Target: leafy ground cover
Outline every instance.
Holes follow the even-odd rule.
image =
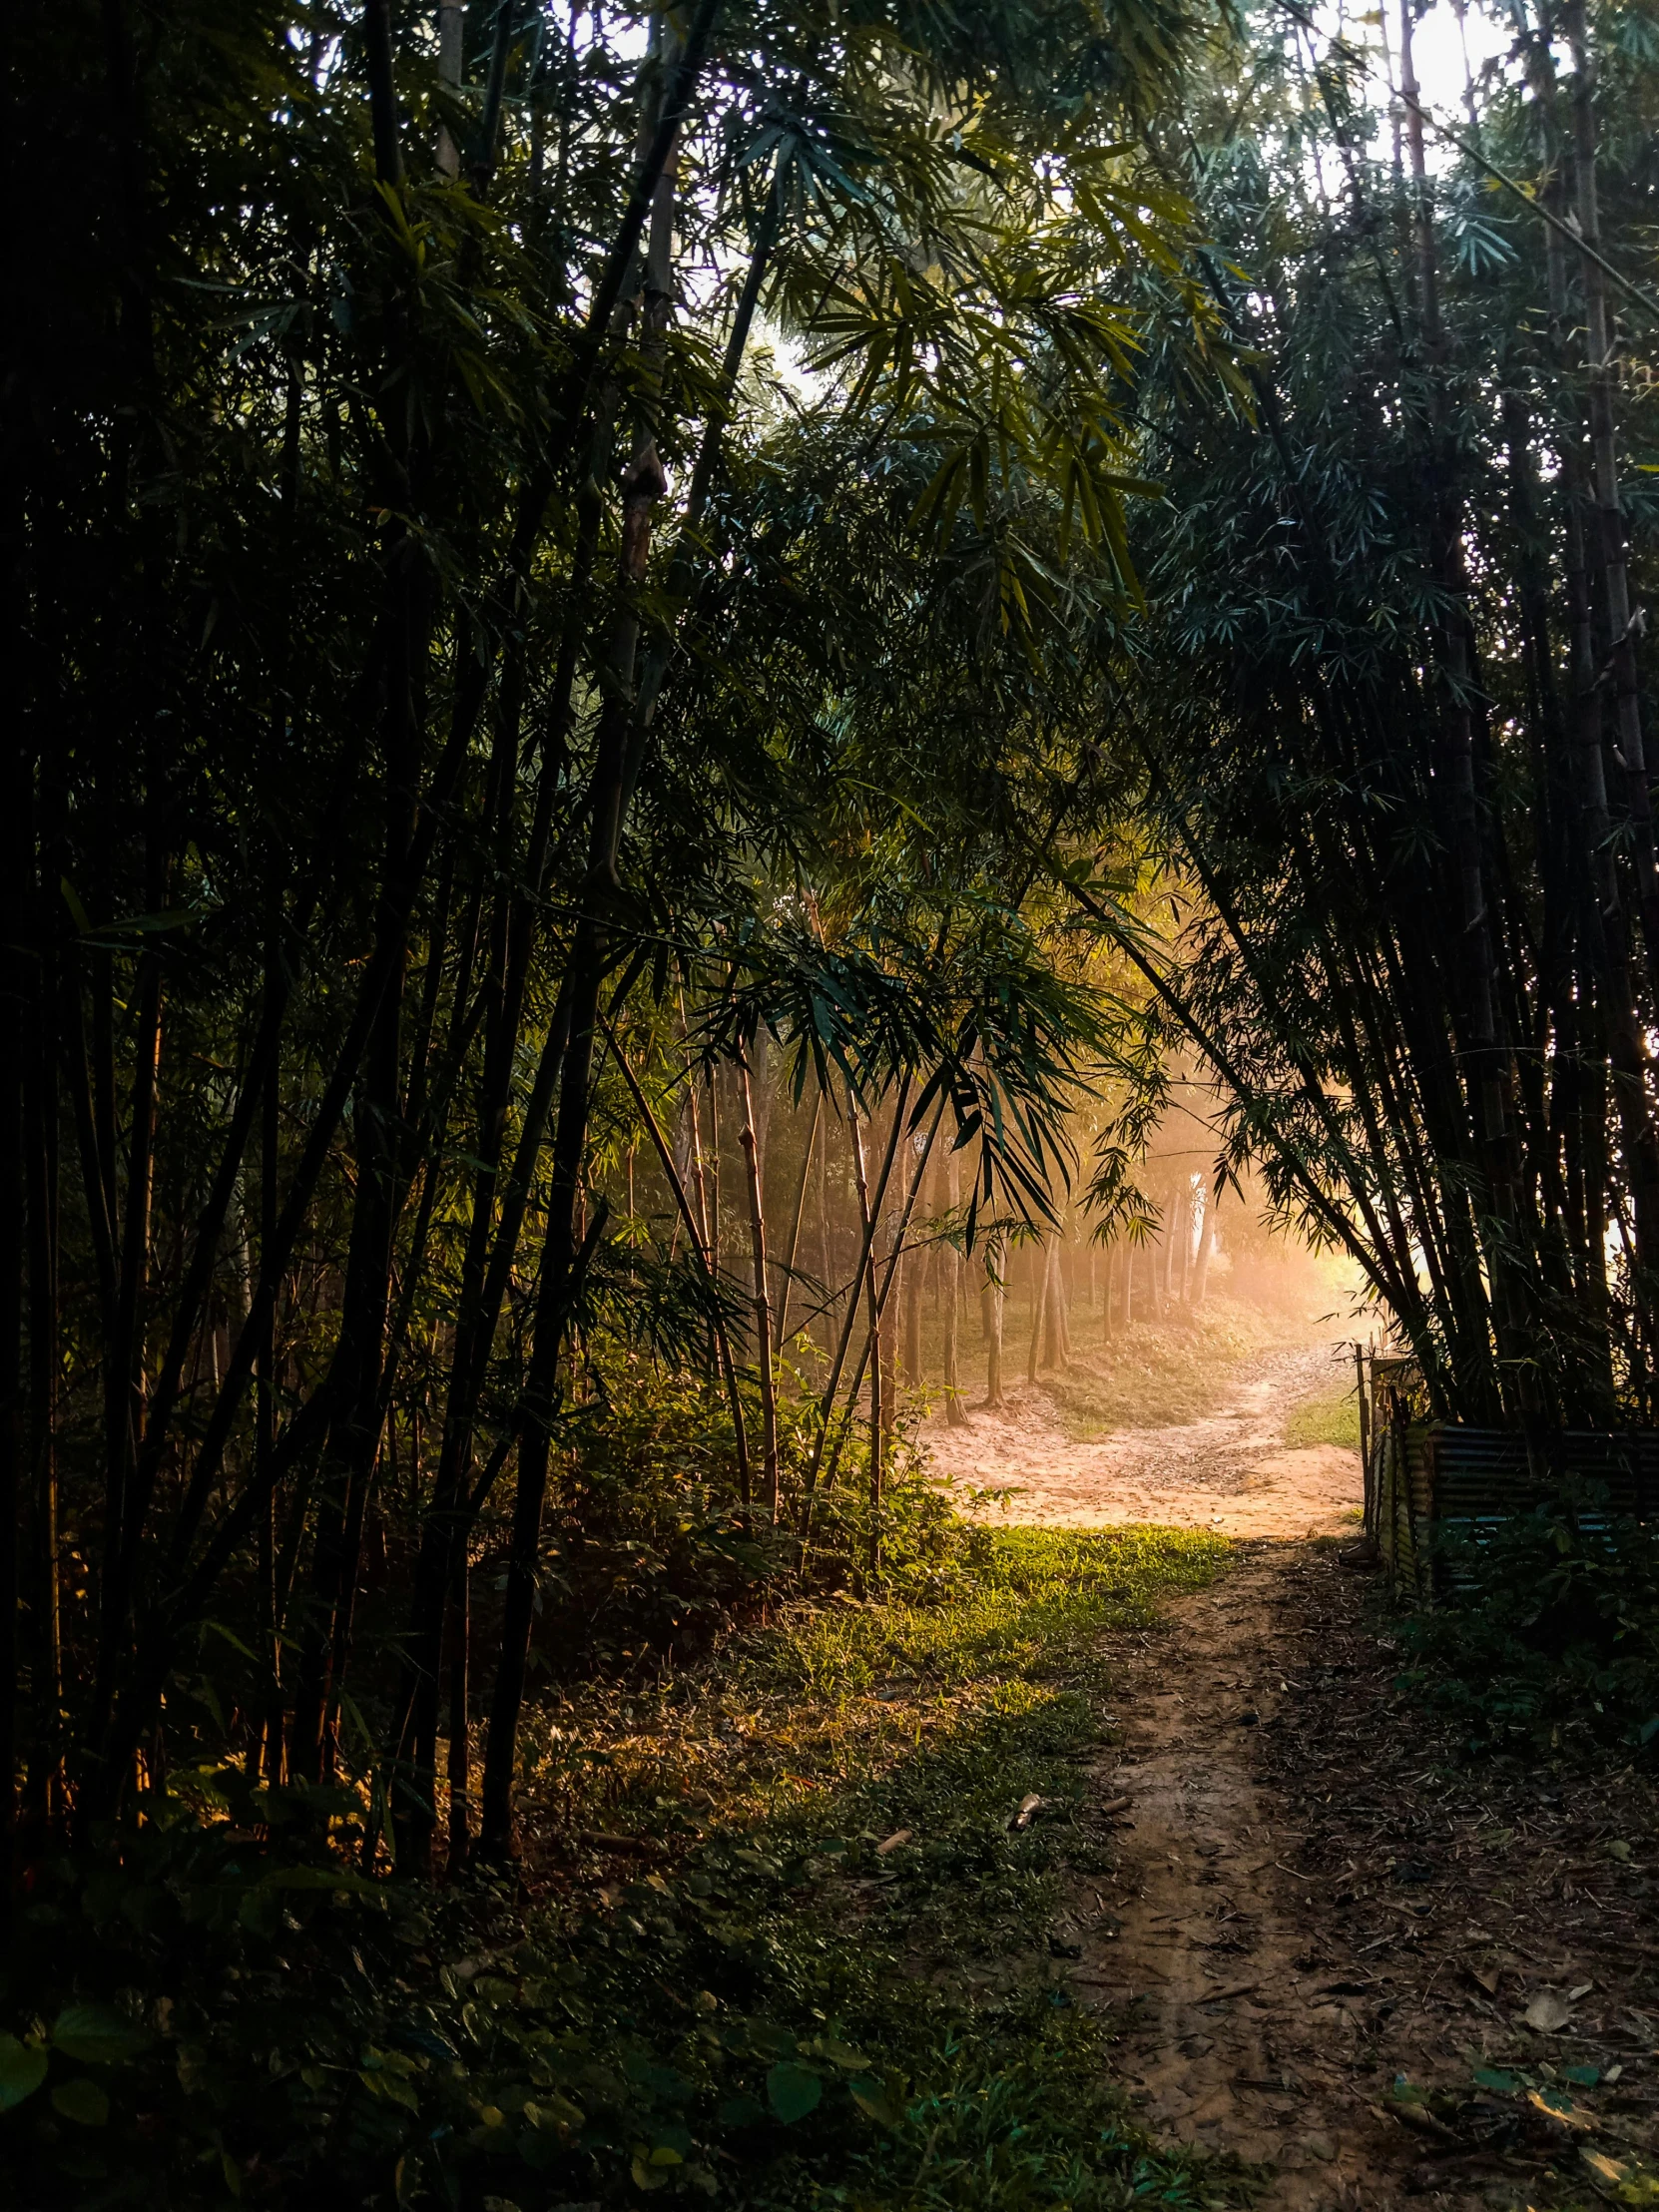
[[[1651,1525],[1608,1515],[1605,1496],[1592,1489],[1546,1503],[1482,1532],[1477,1543],[1446,1530],[1440,1547],[1449,1582],[1437,1604],[1409,1615],[1399,1631],[1409,1664],[1403,1683],[1419,1699],[1462,1731],[1466,1756],[1572,1754],[1618,1744],[1651,1760],[1659,1726],[1659,1540]]]
[[[1358,1450],[1361,1444],[1359,1399],[1354,1388],[1349,1387],[1306,1402],[1294,1408],[1286,1424],[1286,1443],[1293,1447],[1332,1445]]]
[[[358,1807],[319,1791],[260,1792],[228,1772],[178,1778],[122,1855],[48,1867],[6,1962],[0,2160],[18,2203],[445,2205],[491,2211],[678,2198],[751,2207],[1020,2208],[1235,2205],[1252,2196],[1250,2175],[1151,2143],[1111,2087],[1106,2022],[1074,2004],[1050,1945],[1060,1871],[1098,1863],[1079,1768],[1102,1735],[1100,1631],[1148,1621],[1162,1593],[1206,1582],[1226,1548],[1203,1534],[960,1531],[948,1556],[881,1598],[785,1605],[702,1662],[550,1705],[527,1755],[539,1816],[529,1900],[478,1877],[441,1892],[363,1881],[348,1870]]]
[[[1169,1318],[1118,1329],[1109,1345],[1074,1349],[1073,1365],[1064,1376],[1044,1377],[1044,1386],[1053,1394],[1064,1425],[1075,1440],[1088,1441],[1122,1427],[1150,1427],[1195,1421],[1214,1411],[1242,1362],[1275,1348],[1306,1345],[1310,1335],[1307,1313],[1292,1308],[1213,1297],[1202,1310],[1180,1310]]]

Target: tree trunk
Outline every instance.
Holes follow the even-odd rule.
[[[470,1854],[469,1660],[470,1654],[470,1565],[468,1541],[463,1537],[456,1547],[449,1625],[448,1733],[447,1754],[448,1813],[447,1872],[452,1880],[464,1870]]]
[[[1005,1290],[1002,1278],[1003,1240],[994,1236],[987,1244],[984,1263],[985,1281],[980,1294],[982,1332],[986,1348],[986,1406],[999,1409],[1004,1403],[1002,1383],[1003,1332]]]
[[[1066,1295],[1060,1242],[1057,1234],[1047,1246],[1043,1363],[1048,1369],[1064,1372],[1069,1364],[1069,1336],[1066,1311]]]
[[[1031,1272],[1033,1296],[1032,1320],[1026,1376],[1028,1387],[1034,1387],[1038,1380],[1044,1326],[1049,1306],[1050,1280],[1050,1249],[1046,1238],[1039,1241],[1033,1252]]]
[[[801,1245],[801,1234],[823,1112],[824,1097],[822,1091],[816,1093],[812,1120],[809,1126],[792,1226],[789,1255],[779,1292],[778,1319],[775,1342],[778,1356],[782,1358],[788,1335],[788,1322]]]
[[[1446,426],[1449,408],[1431,200],[1412,50],[1411,0],[1400,0],[1401,78],[1415,207],[1415,237],[1423,351],[1431,373],[1432,447],[1424,472],[1424,497],[1429,506],[1434,565],[1449,605],[1435,632],[1439,662],[1439,760],[1455,927],[1455,967],[1468,1106],[1485,1187],[1484,1259],[1491,1290],[1492,1323],[1501,1369],[1516,1377],[1523,1401],[1531,1396],[1534,1373],[1523,1361],[1524,1339],[1511,1251],[1516,1246],[1512,1143],[1495,985],[1496,961],[1484,873],[1466,633],[1467,582],[1462,543],[1462,505],[1455,448]]]
[[[1650,972],[1659,976],[1659,878],[1650,788],[1646,767],[1635,641],[1641,618],[1631,607],[1624,518],[1621,503],[1614,403],[1616,368],[1605,272],[1588,254],[1578,257],[1584,302],[1596,533],[1606,631],[1602,641],[1613,680],[1614,718],[1629,810],[1636,896]],[[1572,105],[1577,226],[1586,248],[1600,252],[1595,79],[1583,0],[1563,0],[1562,16],[1573,54],[1575,77]]]
[[[864,1272],[868,1317],[867,1361],[870,1379],[868,1490],[869,1523],[867,1560],[871,1577],[879,1571],[883,1465],[886,1424],[884,1411],[881,1309],[874,1256],[875,1217],[871,1204],[860,1120],[855,1105],[848,1108],[854,1175],[864,1248],[868,1256]],[[895,1106],[895,1137],[897,1132],[896,1117],[902,1114],[902,1097]]]
[[[743,1118],[739,1141],[744,1155],[751,1233],[756,1355],[760,1379],[762,1413],[762,1465],[763,1497],[770,1519],[776,1524],[780,1513],[779,1476],[779,1448],[771,1301],[769,1291],[762,1165],[750,1072],[746,1058],[738,1062]]]
[[[606,916],[614,891],[629,799],[642,609],[655,510],[668,487],[656,446],[656,408],[645,391],[624,483],[619,567],[620,600],[605,653],[606,671],[588,794],[588,868],[568,968],[571,1015],[555,1137],[548,1218],[540,1269],[496,1678],[491,1701],[481,1798],[480,1851],[501,1858],[514,1854],[513,1782],[539,1561],[540,1534],[561,1354],[566,1330],[603,1217],[577,1232],[591,1096],[591,1073],[601,988],[609,956]],[[649,227],[643,270],[637,271],[645,383],[654,387],[664,358],[673,293],[672,250],[677,188],[676,147],[680,104],[693,90],[713,21],[712,0],[704,1],[681,49],[654,16],[649,64],[657,78],[642,121],[640,179],[649,194]],[[596,293],[589,317],[601,333],[611,325],[611,307]],[[711,1245],[719,1271],[718,1131]],[[620,270],[618,296],[631,272]]]
[[[15,1785],[20,1750],[17,1723],[21,1708],[18,1639],[19,1582],[18,1527],[24,1481],[25,1429],[22,1291],[26,1261],[25,1129],[21,1032],[32,985],[27,952],[30,883],[33,875],[32,771],[21,720],[14,716],[3,739],[4,786],[0,788],[0,839],[4,839],[5,863],[0,870],[0,977],[8,1016],[5,1049],[0,1052],[0,1926],[10,1922],[18,1806]]]
[[[457,89],[461,83],[464,47],[464,0],[439,0],[437,11],[439,80],[448,89]],[[459,152],[446,124],[439,122],[434,163],[441,174],[454,181],[459,175]]]
[[[923,1383],[922,1313],[923,1291],[921,1254],[909,1254],[903,1263],[904,1370],[906,1381],[912,1389],[920,1389]]]
[[[1204,1205],[1203,1222],[1193,1280],[1191,1304],[1195,1310],[1202,1310],[1206,1298],[1209,1269],[1218,1239],[1218,1207],[1213,1195],[1207,1195]]]
[[[943,1351],[945,1417],[948,1428],[966,1426],[968,1418],[962,1400],[959,1374],[958,1333],[961,1298],[962,1259],[953,1242],[944,1242],[938,1247],[942,1273]],[[945,1165],[947,1204],[953,1233],[959,1202],[959,1166],[956,1151],[949,1151]]]

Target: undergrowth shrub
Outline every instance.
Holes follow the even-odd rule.
[[[349,1790],[264,1789],[231,1767],[173,1773],[136,1827],[44,1864],[0,1965],[0,2201],[20,2207],[196,2212],[238,2201],[282,2212],[433,2206],[466,2212],[710,2202],[744,2212],[1119,2212],[1150,2203],[1182,2212],[1249,2201],[1250,2177],[1185,2151],[1162,2151],[1130,2122],[1111,2080],[1109,2025],[1074,2007],[1048,1946],[1060,1860],[1082,1869],[1091,1845],[1077,1824],[1078,1760],[1099,1737],[1099,1628],[1148,1619],[1159,1591],[1209,1580],[1226,1549],[1217,1538],[1175,1531],[989,1533],[956,1524],[941,1596],[926,1536],[904,1594],[802,1609],[735,1638],[701,1673],[777,1710],[886,1714],[883,1690],[927,1685],[926,1727],[881,1742],[861,1765],[827,1747],[819,1794],[771,1817],[761,1797],[701,1830],[667,1820],[645,1866],[597,1886],[567,1880],[534,1900],[483,1873],[441,1889],[358,1876],[362,1804]],[[978,1995],[942,1968],[966,1953],[991,1962],[998,1986]],[[1020,1827],[1010,1816],[1028,1797],[1042,1810]]]
[[[798,1522],[816,1435],[816,1401],[803,1389],[779,1403],[784,1520],[774,1528],[755,1499],[745,1508],[739,1495],[735,1430],[725,1393],[662,1371],[641,1356],[610,1355],[594,1370],[598,1395],[573,1411],[559,1481],[549,1504],[543,1548],[543,1597],[534,1664],[559,1679],[626,1671],[630,1663],[705,1653],[722,1632],[792,1595],[865,1586],[870,1548],[867,1429],[841,1437],[812,1498],[810,1540],[803,1545]],[[901,1428],[890,1439],[880,1521],[880,1584],[884,1591],[942,1595],[976,1540]]]
[[[1604,1494],[1591,1486],[1480,1530],[1478,1537],[1453,1528],[1438,1539],[1443,1600],[1405,1620],[1400,1636],[1410,1658],[1407,1686],[1462,1728],[1470,1754],[1533,1747],[1558,1749],[1599,1741],[1647,1747],[1659,1736],[1659,1531],[1627,1517],[1609,1515]]]

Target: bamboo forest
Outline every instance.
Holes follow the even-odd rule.
[[[0,519],[10,692],[0,768],[0,2206],[602,2212],[651,2200],[752,2212],[1355,2212],[1659,2204],[1659,830],[1645,747],[1659,736],[1659,4],[1644,0],[17,0],[3,48],[13,298],[1,332]]]

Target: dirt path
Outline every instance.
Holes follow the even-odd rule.
[[[1400,1662],[1374,1580],[1335,1545],[1252,1543],[1216,1587],[1174,1603],[1159,1629],[1118,1642],[1113,1703],[1121,1740],[1090,1777],[1095,1818],[1115,1839],[1116,1875],[1076,1883],[1071,1915],[1079,1995],[1119,2014],[1123,2076],[1159,2131],[1276,2168],[1263,2202],[1293,2212],[1392,2212],[1409,2200],[1459,2209],[1659,2201],[1659,2193],[1617,2198],[1618,2175],[1659,2170],[1659,1944],[1650,1939],[1659,1856],[1654,1783],[1617,1761],[1575,1769],[1468,1762],[1396,1686]]]
[[[1397,2149],[1373,2115],[1376,2065],[1356,2074],[1362,2002],[1378,1990],[1377,1968],[1336,1956],[1287,1858],[1302,1843],[1260,1771],[1256,1730],[1275,1721],[1283,1666],[1301,1667],[1308,1654],[1286,1655],[1297,1552],[1251,1553],[1217,1589],[1173,1607],[1167,1627],[1120,1649],[1116,1676],[1123,1745],[1095,1777],[1106,1804],[1120,1800],[1121,1865],[1077,1974],[1094,1996],[1124,2010],[1124,2071],[1157,2128],[1278,2169],[1272,2202],[1289,2208],[1384,2201],[1355,2194]]]
[[[1400,1686],[1401,1657],[1383,1592],[1357,1554],[1355,1453],[1285,1447],[1290,1410],[1340,1382],[1340,1352],[1322,1347],[1265,1355],[1232,1379],[1214,1415],[1177,1427],[1123,1431],[1087,1444],[1066,1436],[1041,1390],[934,1442],[936,1461],[962,1485],[1013,1485],[1008,1517],[1065,1526],[1148,1521],[1223,1529],[1239,1539],[1229,1570],[1212,1589],[1173,1602],[1157,1629],[1114,1641],[1112,1745],[1092,1769],[1084,1821],[1114,1873],[1075,1877],[1061,1934],[1079,1998],[1109,2009],[1120,2023],[1121,2073],[1155,2130],[1270,2169],[1262,2203],[1288,2212],[1400,2212],[1407,2203],[1511,2211],[1659,2200],[1638,2177],[1659,2173],[1659,1790],[1623,1761],[1468,1760],[1455,1732]]]
[[[1236,1370],[1214,1414],[1180,1426],[1122,1429],[1093,1441],[1076,1441],[1057,1423],[1053,1398],[1041,1387],[1013,1396],[999,1413],[976,1408],[967,1427],[953,1430],[930,1423],[925,1436],[934,1465],[963,1489],[1010,1490],[1007,1501],[985,1511],[1024,1524],[1090,1526],[1136,1523],[1209,1527],[1234,1536],[1298,1536],[1351,1531],[1362,1491],[1357,1452],[1332,1445],[1286,1448],[1285,1424],[1297,1404],[1338,1390],[1352,1374],[1347,1347],[1322,1344],[1263,1353]]]

